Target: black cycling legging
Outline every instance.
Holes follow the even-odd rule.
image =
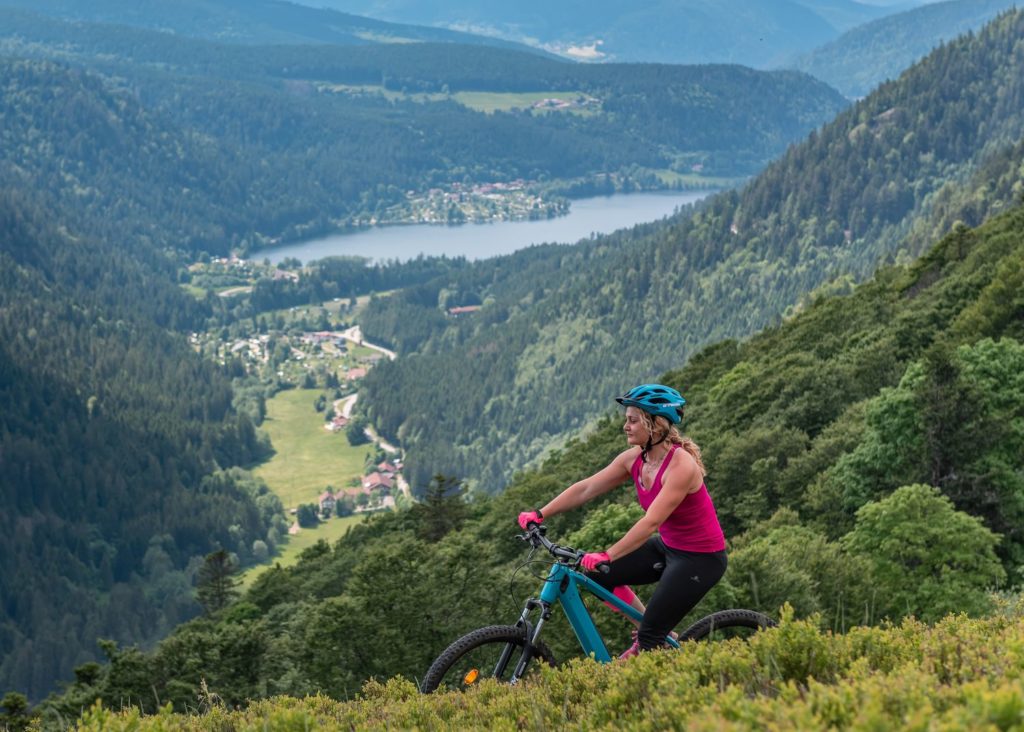
[[[727,565],[726,551],[703,553],[679,550],[667,547],[659,536],[655,535],[637,550],[611,563],[607,574],[598,572],[587,575],[609,590],[621,585],[658,583],[648,603],[638,633],[639,647],[646,650],[662,645],[665,637],[723,576]]]

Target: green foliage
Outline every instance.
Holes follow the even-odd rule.
[[[207,613],[212,614],[222,609],[238,595],[236,574],[237,570],[237,565],[228,552],[222,548],[206,556],[198,572],[197,579],[197,599]]]
[[[27,698],[22,694],[15,692],[7,692],[0,701],[0,709],[4,710],[0,718],[0,726],[7,732],[22,732],[28,729],[32,719]]]
[[[909,727],[956,729],[1013,729],[1024,712],[1024,685],[1016,671],[1024,662],[1019,607],[1008,615],[979,621],[952,614],[931,626],[912,620],[890,628],[858,628],[846,634],[834,634],[784,612],[781,627],[757,634],[751,640],[687,644],[682,651],[654,651],[625,663],[601,665],[583,658],[542,673],[530,683],[508,686],[486,682],[471,693],[421,696],[412,681],[399,677],[365,683],[356,698],[340,702],[319,694],[301,698],[283,697],[251,703],[240,710],[217,704],[205,714],[173,714],[168,707],[152,717],[140,717],[137,708],[115,713],[98,704],[85,710],[77,723],[80,730],[274,728],[291,729],[521,729],[525,727],[591,730],[684,728],[688,730],[809,729],[901,729]]]
[[[300,527],[307,528],[315,527],[319,522],[319,510],[316,504],[300,504],[297,508],[296,519]]]
[[[253,541],[265,540],[281,508],[239,466],[258,461],[266,449],[251,419],[233,408],[230,377],[217,365],[195,354],[179,331],[202,327],[213,310],[182,294],[173,281],[174,266],[139,239],[130,258],[115,242],[92,237],[85,222],[74,238],[59,228],[61,209],[41,197],[4,188],[0,195],[0,347],[0,499],[9,528],[0,535],[0,689],[15,688],[36,702],[52,689],[53,679],[72,676],[72,669],[97,657],[96,637],[111,637],[122,643],[150,644],[200,611],[192,592],[193,573],[201,558],[221,545],[251,563]]]
[[[603,550],[618,541],[643,515],[643,511],[636,502],[625,503],[611,503],[589,512],[583,526],[565,537],[568,544],[586,550]]]
[[[459,529],[469,513],[464,500],[464,487],[458,479],[450,476],[436,475],[419,502],[410,507],[411,520],[417,525],[417,534],[420,539],[431,543],[439,540],[451,531]]]
[[[349,422],[346,428],[346,439],[351,446],[358,446],[366,444],[370,442],[370,438],[366,435],[366,430],[369,425],[368,420],[361,415],[355,415]]]
[[[988,526],[1005,538],[999,550],[1010,567],[1019,565],[1022,555],[1020,522],[1024,517],[1019,461],[1024,442],[1020,429],[1022,388],[1018,369],[1024,368],[1024,346],[1011,338],[998,340],[984,339],[973,345],[961,345],[954,351],[938,347],[928,351],[922,361],[912,363],[896,388],[886,389],[867,405],[867,429],[861,442],[826,471],[817,487],[827,495],[838,496],[848,510],[855,510],[867,501],[889,493],[900,486],[921,480],[940,487],[959,507],[983,518]]]
[[[880,616],[897,617],[910,614],[932,622],[950,612],[983,613],[991,608],[985,592],[1001,584],[1007,578],[994,550],[1000,538],[983,525],[980,519],[955,510],[951,501],[936,488],[924,485],[913,485],[900,488],[881,501],[867,503],[858,510],[856,528],[843,538],[843,545],[850,551],[868,559],[871,565],[871,577],[877,591],[875,612]]]
[[[783,508],[768,520],[736,538],[730,551],[728,572],[721,588],[716,588],[715,592],[727,595],[737,607],[775,608],[788,603],[800,617],[818,614],[836,630],[844,630],[852,625],[871,621],[862,605],[872,590],[866,578],[869,563],[864,553],[849,553],[819,532],[801,525],[796,512]]]

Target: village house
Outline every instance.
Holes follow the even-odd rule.
[[[367,368],[357,367],[348,370],[345,378],[350,381],[352,381],[363,378],[367,375]]]
[[[274,281],[278,281],[286,279],[290,280],[294,282],[298,282],[300,278],[298,273],[286,271],[279,269],[275,269],[272,274],[272,278]]]
[[[320,513],[323,514],[331,513],[334,511],[336,504],[336,496],[329,491],[325,491],[320,494],[318,501]]]
[[[393,479],[376,471],[363,477],[362,482],[363,489],[372,490],[376,488],[387,489],[389,492],[393,485]]]
[[[313,345],[317,345],[327,341],[336,339],[338,337],[335,333],[327,331],[319,331],[317,332],[308,332],[303,334],[302,341]]]
[[[327,430],[331,432],[337,432],[346,428],[350,420],[346,417],[341,415],[337,415],[329,422],[324,425]]]

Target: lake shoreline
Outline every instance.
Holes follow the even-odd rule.
[[[249,255],[255,259],[267,259],[274,264],[293,258],[304,263],[333,256],[362,256],[374,261],[400,260],[407,261],[421,256],[443,256],[482,259],[508,254],[538,244],[574,244],[597,235],[661,219],[720,191],[720,188],[681,191],[665,190],[618,193],[575,199],[567,214],[535,219],[496,219],[453,223],[447,222],[400,221],[348,227],[334,233],[256,250]]]

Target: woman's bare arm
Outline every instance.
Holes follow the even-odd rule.
[[[541,508],[544,518],[574,509],[620,485],[631,478],[630,467],[637,454],[638,448],[630,448],[619,455],[605,468],[591,476],[573,484]]]

